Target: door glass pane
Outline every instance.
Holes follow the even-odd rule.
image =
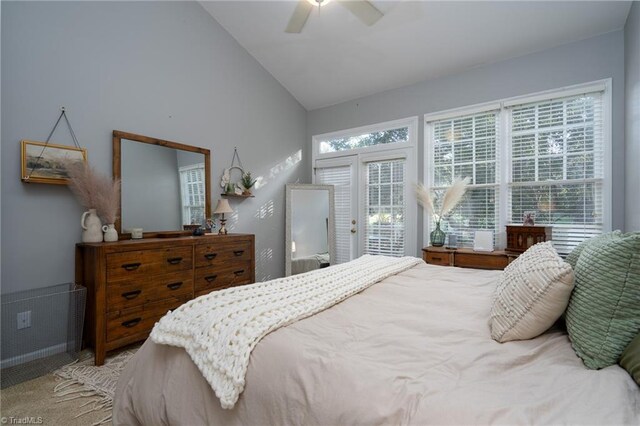
[[[365,243],[364,252],[368,254],[376,254],[392,256],[403,256],[405,252],[405,235],[406,231],[404,220],[406,213],[406,205],[404,197],[405,185],[405,160],[396,160],[373,162],[366,163],[367,170],[366,195]],[[380,173],[372,173],[378,169]],[[376,179],[372,180],[373,175]]]
[[[352,195],[351,166],[346,166],[319,168],[316,169],[316,183],[322,184],[334,185],[334,193],[336,237],[336,263],[343,263],[351,260],[352,246],[351,228],[352,212]]]

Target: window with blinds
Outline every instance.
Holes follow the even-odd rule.
[[[523,214],[530,211],[535,213],[535,223],[553,225],[553,243],[560,254],[567,254],[581,241],[603,232],[603,182],[604,178],[603,119],[602,96],[600,92],[516,105],[509,108],[511,127],[510,149],[511,153],[509,192],[508,220],[512,223],[522,223]]]
[[[368,162],[366,166],[365,201],[366,217],[364,243],[364,253],[399,257],[405,255],[406,228],[405,219],[406,215],[405,188],[405,159]]]
[[[321,184],[334,185],[335,209],[336,245],[336,263],[344,263],[351,260],[351,239],[350,235],[352,215],[351,196],[352,192],[351,173],[351,165],[344,166],[316,168],[316,183]]]
[[[435,196],[437,210],[446,189],[452,184],[454,178],[471,178],[469,189],[463,200],[441,225],[447,233],[456,235],[460,245],[472,245],[475,230],[491,230],[497,233],[499,225],[499,158],[497,146],[499,135],[499,111],[489,111],[475,114],[449,118],[428,123],[430,129],[431,147],[430,164],[432,188]],[[435,226],[432,220],[432,230]]]
[[[183,224],[203,224],[205,221],[205,195],[204,172],[204,164],[197,164],[197,165],[181,167],[179,170],[180,174],[182,209],[182,216]]]

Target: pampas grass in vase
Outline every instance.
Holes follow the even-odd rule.
[[[83,229],[82,242],[102,242],[104,233],[104,241],[118,241],[118,235],[114,225],[116,218],[120,200],[119,183],[107,176],[98,173],[87,163],[76,163],[68,166],[69,182],[69,187],[76,197],[79,203],[87,210],[82,216],[81,225]],[[103,228],[101,218],[106,224]]]
[[[446,191],[442,199],[440,209],[436,211],[435,204],[430,191],[425,188],[421,183],[416,186],[416,191],[418,202],[427,210],[429,214],[433,216],[436,224],[436,229],[430,233],[430,244],[436,247],[440,247],[444,245],[446,234],[440,228],[441,220],[445,218],[459,204],[466,192],[470,179],[468,176],[463,179],[456,178],[453,183]]]

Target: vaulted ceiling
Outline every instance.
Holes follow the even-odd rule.
[[[368,28],[336,0],[319,9],[314,8],[301,34],[287,34],[284,30],[296,5],[296,1],[204,1],[201,5],[308,110],[315,109],[448,74],[456,73],[472,67],[522,55],[619,29],[624,26],[631,2],[603,1],[495,1],[491,2],[425,1],[371,1],[385,16],[374,25]]]

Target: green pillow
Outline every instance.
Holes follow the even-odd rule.
[[[640,330],[640,233],[630,233],[600,239],[584,246],[575,267],[575,286],[566,313],[567,330],[574,350],[588,368],[599,369],[615,364],[624,350]]]
[[[632,341],[621,355],[620,364],[624,369],[628,371],[631,376],[639,386],[640,384],[640,334],[638,334]]]
[[[570,254],[566,257],[565,261],[569,263],[573,269],[575,269],[579,257],[584,248],[588,245],[592,244],[596,244],[603,241],[609,241],[613,239],[621,237],[623,234],[621,231],[617,230],[612,232],[602,234],[584,241],[574,248]]]

